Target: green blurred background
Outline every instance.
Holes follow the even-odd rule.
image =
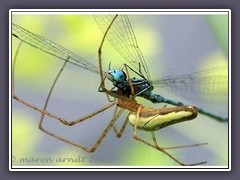
[[[140,47],[149,67],[153,79],[166,75],[188,74],[200,70],[225,65],[227,71],[228,57],[228,15],[134,15],[129,17]],[[132,138],[132,127],[128,126],[125,133],[121,139],[116,138],[114,132],[110,131],[108,135],[102,143],[97,151],[91,154],[86,153],[80,149],[76,148],[49,136],[38,130],[38,122],[41,114],[13,100],[12,109],[12,159],[13,165],[26,166],[88,166],[103,165],[116,166],[120,165],[127,166],[145,166],[149,165],[158,166],[178,165],[165,155],[137,141]],[[173,146],[208,142],[208,146],[171,150],[170,152],[183,162],[192,163],[203,161],[208,161],[207,166],[228,166],[228,124],[218,122],[200,114],[196,120],[166,128],[156,133],[160,145],[168,147]],[[52,40],[93,63],[97,65],[97,52],[102,36],[92,16],[88,15],[66,14],[60,15],[35,14],[16,14],[11,17],[13,22],[35,33]],[[59,115],[69,120],[73,120],[93,111],[108,103],[104,94],[97,92],[100,80],[97,75],[80,68],[68,65],[59,81],[49,104],[49,111]],[[21,48],[17,61],[16,72],[16,91],[19,96],[39,107],[43,107],[47,94],[52,83],[63,62],[41,51],[24,44]],[[46,118],[44,126],[65,137],[89,147],[95,142],[112,117],[113,109],[110,110],[90,119],[90,120],[73,127],[66,127],[51,118]],[[198,105],[210,111],[218,113],[224,116],[228,116],[228,102],[219,102],[207,103],[184,99],[167,91],[155,88],[155,92],[168,97],[175,98],[188,104]],[[111,61],[111,67],[120,68],[124,61],[109,43],[105,43],[103,53],[104,68],[106,71]],[[15,54],[19,41],[12,37],[12,53]],[[139,100],[147,106],[161,108],[164,104],[152,104],[146,101]],[[141,136],[151,141],[149,133],[145,132],[138,132]],[[118,128],[124,119],[123,116],[117,124]]]

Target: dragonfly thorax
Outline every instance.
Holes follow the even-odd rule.
[[[136,96],[142,97],[154,103],[167,102],[171,102],[160,95],[152,93],[153,89],[153,87],[146,78],[137,78],[135,77],[128,79],[126,73],[122,70],[118,70],[112,69],[114,70],[109,70],[106,74],[107,78],[111,81],[113,82],[113,86],[117,88],[116,92],[115,90],[113,91],[117,93],[117,94],[125,96],[128,98],[132,97],[133,98],[138,97]],[[131,86],[130,84],[131,82]],[[132,89],[131,87],[132,85]]]

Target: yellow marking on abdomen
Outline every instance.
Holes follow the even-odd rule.
[[[160,114],[152,115],[147,117],[143,115],[140,114],[138,120],[135,113],[130,114],[129,117],[129,121],[132,126],[134,126],[137,121],[137,128],[142,130],[149,131],[155,131],[170,125],[193,119],[197,116],[197,108],[192,106],[189,106],[185,109],[187,110],[175,111],[169,112],[164,114]],[[176,109],[178,108],[177,106]]]

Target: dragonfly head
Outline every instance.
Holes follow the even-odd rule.
[[[124,71],[120,70],[109,70],[107,73],[107,78],[114,83],[122,83],[126,81],[127,79],[127,77]]]

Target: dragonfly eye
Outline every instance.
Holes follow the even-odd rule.
[[[108,73],[109,76],[111,81],[114,81],[118,83],[122,83],[122,82],[126,81],[126,75],[124,71],[120,70],[109,70]]]

